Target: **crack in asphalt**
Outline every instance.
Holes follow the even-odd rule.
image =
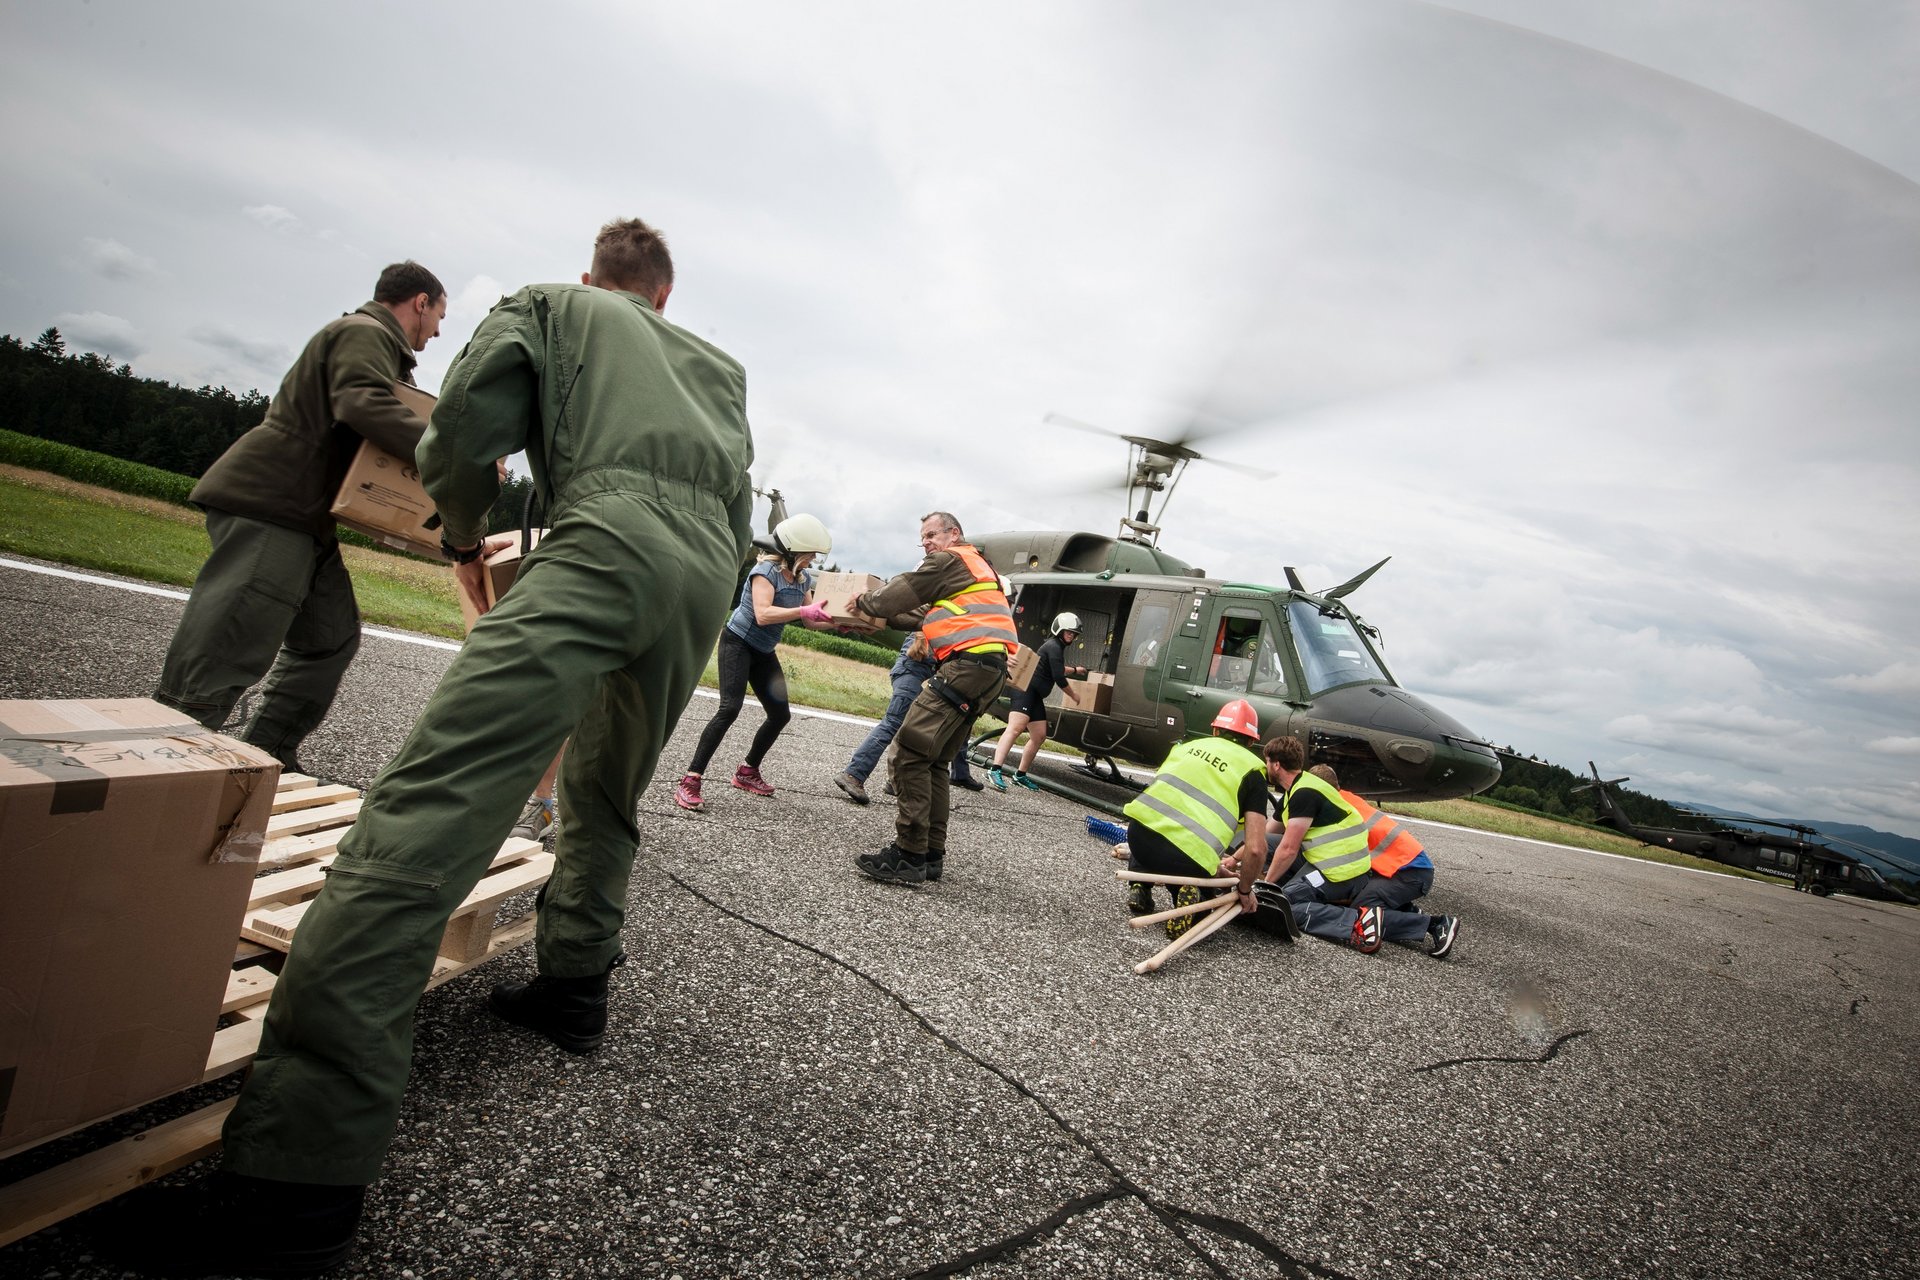
[[[1420,1066],[1411,1069],[1416,1073],[1437,1071],[1460,1065],[1479,1063],[1534,1065],[1544,1064],[1557,1056],[1563,1047],[1574,1040],[1592,1033],[1591,1029],[1580,1029],[1568,1033],[1555,1040],[1539,1057],[1487,1056],[1457,1058]]]
[[[1122,1171],[1111,1158],[1020,1078],[957,1041],[887,985],[843,958],[725,905],[663,866],[660,872],[678,887],[716,911],[842,969],[879,992],[917,1023],[928,1036],[996,1077],[1034,1105],[1112,1178],[1106,1187],[1065,1201],[1046,1217],[1019,1232],[931,1267],[905,1273],[905,1278],[951,1276],[1024,1249],[1079,1215],[1116,1199],[1129,1198],[1137,1200],[1214,1275],[1229,1280],[1231,1275],[1219,1258],[1191,1234],[1189,1228],[1199,1228],[1245,1245],[1276,1265],[1283,1276],[1347,1280],[1345,1273],[1294,1257],[1255,1228],[1237,1219],[1191,1210],[1162,1201]]]

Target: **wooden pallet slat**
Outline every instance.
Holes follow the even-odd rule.
[[[361,793],[353,787],[327,784],[281,791],[277,792],[270,811],[274,815],[297,811],[351,799],[358,799]]]
[[[276,837],[296,835],[336,825],[344,820],[350,822],[358,813],[361,801],[357,798],[288,813],[277,814],[269,818],[266,834],[270,842]]]

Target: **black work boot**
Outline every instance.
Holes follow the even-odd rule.
[[[558,978],[540,973],[528,982],[503,982],[492,988],[488,1002],[490,1010],[502,1019],[540,1033],[567,1052],[585,1054],[597,1049],[603,1040],[607,1023],[608,981],[612,969],[625,961],[621,954],[604,973],[572,978]]]
[[[304,1276],[325,1274],[347,1262],[362,1212],[365,1187],[284,1182],[245,1176],[221,1170],[189,1186],[149,1188],[132,1196],[103,1222],[99,1248],[121,1264],[143,1274],[175,1276]]]
[[[944,867],[945,851],[929,850],[925,856],[925,881],[930,882],[937,882],[941,880]]]
[[[927,878],[926,855],[902,851],[896,844],[890,842],[880,852],[857,855],[856,867],[862,874],[879,881],[915,885],[924,883]]]

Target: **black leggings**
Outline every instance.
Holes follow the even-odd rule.
[[[791,718],[785,675],[776,652],[760,652],[729,629],[723,629],[717,651],[719,708],[702,733],[686,772],[703,774],[720,743],[741,712],[749,683],[765,712],[765,721],[756,733],[744,762],[755,770]]]

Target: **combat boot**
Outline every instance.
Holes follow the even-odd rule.
[[[348,1261],[364,1203],[364,1187],[283,1182],[218,1171],[188,1186],[148,1187],[108,1213],[100,1239],[100,1251],[127,1267],[145,1274],[181,1276],[233,1275],[254,1276],[302,1276],[324,1274]]]
[[[880,852],[857,855],[856,867],[862,874],[879,881],[915,885],[924,883],[927,878],[927,860],[924,854],[909,853],[898,848],[897,844],[890,842]]]
[[[929,850],[925,856],[925,879],[928,883],[941,881],[944,869],[945,851]]]
[[[570,1053],[585,1054],[597,1049],[603,1040],[608,1016],[608,981],[611,970],[625,961],[621,954],[604,973],[573,978],[558,978],[539,973],[531,981],[499,983],[490,991],[489,1010],[506,1021],[536,1031]]]

